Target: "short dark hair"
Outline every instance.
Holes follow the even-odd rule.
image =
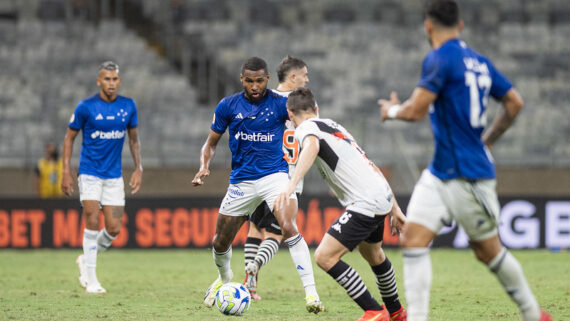
[[[277,68],[277,72],[278,80],[281,83],[285,81],[287,76],[289,72],[290,71],[294,69],[299,69],[303,68],[307,66],[305,62],[303,60],[287,55],[281,62]]]
[[[119,65],[112,61],[104,61],[99,67],[99,72],[103,70],[116,70],[118,73],[119,71]]]
[[[250,57],[242,64],[241,71],[242,76],[245,70],[257,71],[262,70],[264,70],[266,74],[267,72],[268,74],[267,64],[262,58],[256,57]]]
[[[301,88],[296,89],[289,94],[286,104],[288,110],[290,110],[293,114],[297,115],[300,111],[311,112],[315,113],[315,108],[316,102],[314,97],[310,89],[301,87]]]
[[[448,27],[453,27],[459,23],[459,8],[457,2],[454,0],[427,0],[424,10],[424,17],[433,21],[443,26]]]

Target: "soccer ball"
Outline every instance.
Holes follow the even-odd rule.
[[[241,284],[231,282],[233,283],[227,283],[221,286],[216,294],[216,305],[220,312],[226,315],[241,315],[247,312],[250,306],[251,298],[249,291]]]

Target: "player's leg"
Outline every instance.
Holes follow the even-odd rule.
[[[122,177],[114,179],[104,179],[103,181],[102,198],[101,203],[105,220],[105,225],[103,229],[99,231],[97,238],[97,246],[99,252],[107,250],[111,245],[112,241],[116,238],[120,231],[122,226],[122,220],[124,212],[125,199],[124,186],[124,182]]]
[[[281,229],[277,220],[270,209],[264,201],[256,210],[256,214],[260,214],[258,212],[261,206],[262,216],[256,220],[257,224],[263,231],[263,241],[260,245],[257,254],[253,259],[246,267],[246,285],[250,291],[256,293],[256,289],[259,269],[270,261],[276,253],[282,240]],[[258,295],[255,294],[256,299],[260,299]]]
[[[460,207],[464,210],[455,215],[457,221],[464,229],[470,239],[470,244],[478,260],[488,266],[491,272],[495,274],[506,292],[517,305],[523,320],[540,320],[541,316],[540,308],[526,280],[520,264],[512,254],[501,244],[498,234],[498,226],[500,207],[496,193],[494,180],[484,180],[470,183],[462,181],[451,182],[444,195],[445,201],[455,208]]]
[[[87,293],[105,293],[106,291],[101,287],[96,274],[97,250],[97,239],[99,224],[99,215],[103,184],[100,178],[88,175],[81,174],[78,178],[78,182],[80,195],[80,200],[82,204],[82,212],[85,225],[83,236],[83,254],[78,257],[76,261],[78,265],[80,274],[79,279],[80,285],[86,288]]]
[[[407,211],[407,222],[400,236],[400,244],[402,248],[404,268],[404,282],[405,294],[408,307],[408,320],[419,321],[424,321],[428,319],[430,290],[432,277],[432,269],[429,251],[429,245],[443,225],[452,223],[451,218],[437,190],[437,180],[428,170],[424,170],[412,194]]]
[[[247,216],[230,216],[219,213],[217,218],[216,231],[213,240],[213,259],[218,271],[218,277],[205,292],[204,303],[207,307],[212,307],[215,301],[215,295],[218,289],[225,283],[230,282],[233,277],[233,273],[231,269],[231,265],[232,249],[231,245],[237,233],[243,224],[247,220]]]
[[[216,225],[216,231],[213,240],[213,258],[218,270],[218,277],[206,291],[204,299],[204,304],[209,307],[213,306],[215,299],[215,292],[225,283],[230,282],[233,277],[230,263],[232,254],[232,250],[231,245],[237,233],[241,227],[247,220],[249,214],[261,203],[261,199],[256,195],[254,187],[254,182],[247,181],[230,185],[220,207]]]
[[[324,310],[316,289],[316,285],[314,280],[313,269],[309,249],[304,239],[297,229],[296,220],[296,216],[298,211],[296,194],[292,194],[285,208],[281,209],[274,209],[274,214],[281,228],[283,238],[289,249],[293,261],[304,286],[306,294],[306,306],[309,312],[317,313]],[[283,189],[288,182],[288,175],[285,173],[275,173],[265,177],[259,181],[260,194],[267,203],[269,207],[273,209],[274,200]]]
[[[362,256],[369,264],[376,277],[376,282],[380,292],[383,301],[388,311],[389,311],[391,320],[406,320],[407,313],[401,304],[399,298],[394,269],[393,269],[390,261],[381,247],[382,241],[377,240],[382,237],[384,224],[381,224],[381,228],[368,239],[360,243],[358,246],[359,251]]]
[[[370,234],[370,225],[378,224],[378,220],[351,212],[346,212],[333,223],[321,241],[315,253],[315,260],[318,266],[325,271],[346,290],[348,295],[364,310],[364,314],[360,320],[389,320],[389,315],[386,309],[375,300],[370,293],[358,273],[349,265],[340,258],[349,251],[353,250],[362,240],[364,235]]]

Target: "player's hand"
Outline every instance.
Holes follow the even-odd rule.
[[[67,196],[70,196],[73,192],[74,191],[73,186],[73,179],[70,173],[63,173],[62,177],[61,188],[62,192]]]
[[[389,119],[388,116],[388,112],[389,108],[395,105],[400,104],[396,91],[392,91],[390,95],[390,100],[382,99],[378,99],[378,104],[380,108],[381,118],[383,122],[384,120]]]
[[[136,169],[133,173],[130,180],[129,185],[131,188],[131,194],[136,194],[140,188],[142,183],[142,172],[140,169]]]
[[[400,208],[396,204],[393,208],[389,215],[390,215],[390,223],[391,233],[393,236],[399,234],[402,229],[406,223],[407,220],[405,216],[402,212]]]
[[[289,198],[290,192],[288,195],[287,191],[282,191],[277,197],[274,202],[274,210],[275,212],[284,211],[284,210],[288,204],[289,200]]]
[[[204,184],[204,181],[201,179],[210,175],[210,170],[208,169],[201,169],[195,176],[193,180],[192,181],[193,186],[200,186]]]

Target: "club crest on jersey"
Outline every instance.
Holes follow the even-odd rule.
[[[266,133],[268,134],[260,133],[256,133],[250,134],[242,132],[237,132],[234,136],[236,140],[241,140],[255,142],[272,142],[275,135],[276,134],[272,134]]]

